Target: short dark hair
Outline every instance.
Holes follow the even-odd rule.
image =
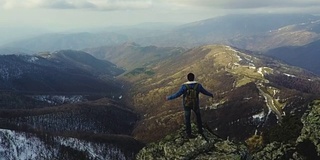
[[[187,76],[188,81],[194,81],[195,77],[195,75],[193,73],[189,73]]]

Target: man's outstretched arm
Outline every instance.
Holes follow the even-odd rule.
[[[201,93],[211,97],[213,97],[213,94],[204,89],[202,85],[200,85],[200,90],[199,90]]]
[[[166,100],[171,100],[179,97],[183,94],[185,89],[184,85],[182,85],[179,90],[179,91],[171,95],[166,97]]]

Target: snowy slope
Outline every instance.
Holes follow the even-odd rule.
[[[74,138],[58,137],[52,137],[47,135],[43,136],[37,136],[34,134],[27,133],[14,131],[5,129],[0,129],[0,160],[12,160],[49,159],[59,159],[67,156],[71,158],[79,158],[104,160],[107,159],[117,159],[121,160],[128,159],[122,151],[118,148],[110,144],[91,142]]]

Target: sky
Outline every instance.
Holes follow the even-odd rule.
[[[127,26],[134,25],[146,22],[158,22],[187,23],[206,19],[228,14],[245,13],[297,13],[301,12],[304,13],[319,14],[320,10],[320,0],[0,0],[0,33],[5,33],[9,34],[13,29],[16,34],[24,31],[20,28],[29,28],[39,32],[52,31],[61,31],[83,28],[89,28],[126,25]]]

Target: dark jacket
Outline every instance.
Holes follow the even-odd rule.
[[[179,97],[182,95],[183,95],[183,103],[186,101],[184,101],[186,94],[187,89],[186,85],[189,85],[191,89],[192,88],[193,88],[197,82],[195,81],[190,81],[185,83],[181,86],[179,91],[167,97],[167,100],[171,100]],[[213,94],[204,89],[202,85],[198,83],[197,90],[197,106],[199,106],[199,93],[201,93],[208,96],[213,97]],[[184,104],[183,105],[184,107]]]

